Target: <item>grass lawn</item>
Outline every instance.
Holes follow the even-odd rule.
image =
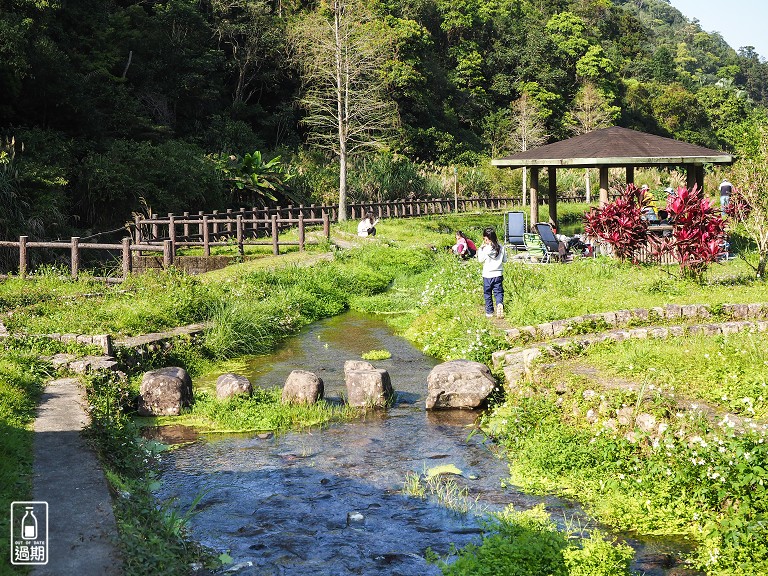
[[[0,314],[11,333],[110,333],[117,336],[152,332],[195,322],[211,323],[201,346],[179,345],[169,360],[195,372],[232,357],[267,352],[308,323],[352,309],[380,315],[428,353],[442,359],[465,358],[489,363],[492,352],[509,347],[504,328],[618,309],[696,303],[712,305],[766,301],[766,288],[740,259],[712,266],[702,284],[681,279],[675,268],[627,265],[607,258],[577,260],[568,265],[506,264],[504,277],[506,321],[484,318],[480,268],[476,261],[461,262],[446,251],[458,228],[477,241],[484,226],[502,227],[502,213],[478,213],[380,221],[376,238],[357,239],[354,221],[334,226],[332,234],[360,247],[331,253],[313,250],[251,260],[195,278],[176,271],[139,275],[116,287],[83,279],[75,282],[46,272],[27,282],[12,280],[0,283]],[[582,358],[569,360],[610,380],[633,380],[641,388],[598,390],[595,381],[563,364],[543,373],[525,396],[511,395],[488,416],[485,429],[510,450],[512,480],[531,489],[577,494],[606,522],[637,531],[683,534],[700,544],[695,562],[714,574],[725,574],[738,565],[745,575],[765,568],[763,487],[768,480],[761,436],[721,426],[689,407],[680,411],[675,394],[745,418],[765,418],[765,336],[741,334],[721,338],[631,342],[590,348]],[[259,429],[317,423],[330,414],[293,414],[263,408],[277,403],[271,396],[228,406],[204,397],[187,419],[214,429]],[[44,372],[31,372],[37,379],[19,375],[0,383],[0,421],[13,441],[1,445],[7,451],[28,441],[27,427]],[[127,425],[114,437],[106,433],[118,416],[110,412],[127,393],[104,385],[93,401],[105,403],[101,429],[107,447],[132,433]],[[469,574],[501,556],[468,551],[451,574]],[[654,417],[654,432],[619,423],[617,411],[627,407]],[[523,534],[535,539],[550,529],[545,521],[516,518],[515,524],[527,526]],[[113,477],[113,484],[144,478],[129,469]],[[583,206],[564,206],[560,217],[573,220]],[[136,535],[135,544],[143,538],[139,523],[128,523],[123,529]],[[28,361],[8,351],[2,358],[15,366]],[[10,472],[14,478],[24,478],[24,464]],[[502,525],[493,534],[518,533]],[[129,462],[134,456],[117,451],[117,458]],[[127,514],[140,517],[144,509]]]

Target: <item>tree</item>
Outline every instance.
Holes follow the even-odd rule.
[[[281,35],[282,31],[276,24],[270,4],[261,0],[213,0],[211,4],[215,17],[215,34],[220,44],[228,48],[228,65],[233,71],[234,80],[233,103],[238,104],[246,104],[263,86],[269,71],[275,71],[275,63],[279,58],[282,41]]]
[[[346,220],[347,192],[347,168],[349,156],[362,149],[381,147],[386,137],[397,124],[397,114],[394,102],[385,94],[384,67],[392,57],[391,35],[383,23],[374,19],[371,13],[360,0],[331,0],[330,4],[301,18],[292,32],[291,40],[302,77],[303,93],[300,103],[307,113],[302,122],[310,129],[308,139],[323,148],[332,150],[339,159],[339,220]]]
[[[748,262],[756,272],[757,277],[765,280],[765,275],[768,264],[768,195],[766,191],[768,187],[768,126],[764,125],[761,129],[760,150],[758,154],[741,159],[734,168],[734,181],[745,183],[737,187],[731,198],[731,203],[728,209],[728,214],[731,218],[731,228],[740,226],[755,244],[758,252],[758,262],[756,266]]]
[[[586,82],[577,94],[571,111],[572,123],[572,131],[579,136],[595,130],[612,126],[617,116],[620,112],[620,108],[608,104],[607,100],[596,86],[591,82]],[[591,194],[590,171],[586,169],[585,176],[586,202],[591,203]]]
[[[515,127],[512,136],[515,149],[524,151],[543,144],[548,138],[541,116],[540,108],[534,99],[528,96],[528,92],[523,92],[522,96],[512,104],[512,122]],[[522,204],[526,205],[527,181],[527,170],[524,168],[522,183]]]

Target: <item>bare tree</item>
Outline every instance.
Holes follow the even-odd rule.
[[[308,112],[303,122],[310,129],[309,140],[319,146],[333,151],[339,157],[339,220],[346,220],[347,192],[347,167],[349,156],[362,149],[381,147],[397,122],[397,109],[392,99],[388,98],[382,72],[385,63],[393,57],[393,47],[388,29],[369,12],[360,0],[332,0],[323,12],[317,11],[304,16],[292,30],[291,41],[302,78],[303,92],[300,104]]]
[[[511,135],[514,148],[520,151],[525,151],[538,146],[546,142],[549,136],[546,131],[541,118],[541,112],[537,103],[524,91],[522,96],[511,105],[512,113],[512,123],[515,128]],[[526,205],[527,191],[527,169],[524,169],[522,183],[522,204]]]
[[[262,74],[266,65],[272,66],[279,53],[279,47],[282,41],[280,28],[274,24],[272,6],[264,0],[212,0],[211,5],[217,18],[214,32],[219,44],[225,46],[230,53],[229,60],[234,78],[233,103],[238,104],[246,104],[262,87]]]
[[[572,121],[572,131],[577,135],[584,134],[595,130],[612,126],[618,110],[616,107],[611,107],[598,88],[592,82],[586,82],[576,95],[571,113]],[[586,203],[591,202],[591,192],[590,169],[586,168],[585,175]]]

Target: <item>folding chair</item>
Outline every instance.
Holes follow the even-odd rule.
[[[549,223],[536,223],[535,228],[546,250],[546,262],[556,261],[565,262],[566,255],[563,248],[561,248],[561,242],[557,240]]]
[[[529,260],[534,261],[540,260],[544,262],[548,261],[548,253],[540,237],[537,233],[525,233],[523,237]]]
[[[527,231],[527,222],[525,213],[520,210],[515,212],[507,212],[504,216],[504,244],[510,245],[517,251],[526,249],[526,245],[524,239],[524,235]]]

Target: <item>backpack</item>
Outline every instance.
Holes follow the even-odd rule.
[[[473,241],[467,237],[466,241],[468,250],[468,255],[469,257],[473,257],[475,256],[477,252],[477,248]]]

